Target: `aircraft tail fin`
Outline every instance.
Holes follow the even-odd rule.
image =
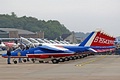
[[[90,33],[90,35],[78,46],[114,46],[115,37],[111,36],[107,34],[102,31],[94,31]]]

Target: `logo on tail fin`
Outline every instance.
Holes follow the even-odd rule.
[[[90,33],[90,35],[78,46],[113,46],[114,44],[115,38],[104,33],[100,31],[94,31]]]
[[[97,33],[93,41],[92,42],[91,46],[113,46],[114,44],[115,38],[104,33],[100,31],[98,32]]]

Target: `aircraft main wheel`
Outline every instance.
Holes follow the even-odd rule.
[[[72,55],[69,59],[72,60],[73,60],[73,59]]]
[[[39,63],[44,63],[44,61],[39,61]]]
[[[78,59],[77,56],[74,56],[74,60]]]
[[[84,56],[87,57],[87,55]]]
[[[80,55],[79,58],[80,59],[83,57]]]
[[[31,59],[33,63],[35,63],[35,59],[31,58],[33,59]]]
[[[56,59],[52,59],[52,63],[55,64],[59,63],[60,62]]]
[[[14,64],[17,64],[17,61],[15,59]]]
[[[62,58],[59,59],[60,62],[64,62],[65,60]]]
[[[79,56],[76,56],[76,59],[79,59]]]
[[[79,59],[78,55],[77,57],[76,55],[76,59]]]
[[[82,59],[83,58],[86,56],[82,55]]]
[[[26,59],[23,59],[23,62],[26,62]]]
[[[65,57],[65,61],[69,61],[69,58],[67,57]]]

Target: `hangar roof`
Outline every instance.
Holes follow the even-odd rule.
[[[63,40],[72,34],[62,34],[62,36],[60,36],[64,39]]]
[[[13,28],[0,28],[0,32],[5,32],[9,33],[9,31],[18,31],[18,34],[36,34],[32,32],[31,31],[19,29]]]

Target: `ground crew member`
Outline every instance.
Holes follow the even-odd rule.
[[[8,55],[7,63],[10,64],[12,64],[10,62],[11,50],[8,46],[7,51],[7,57]]]

